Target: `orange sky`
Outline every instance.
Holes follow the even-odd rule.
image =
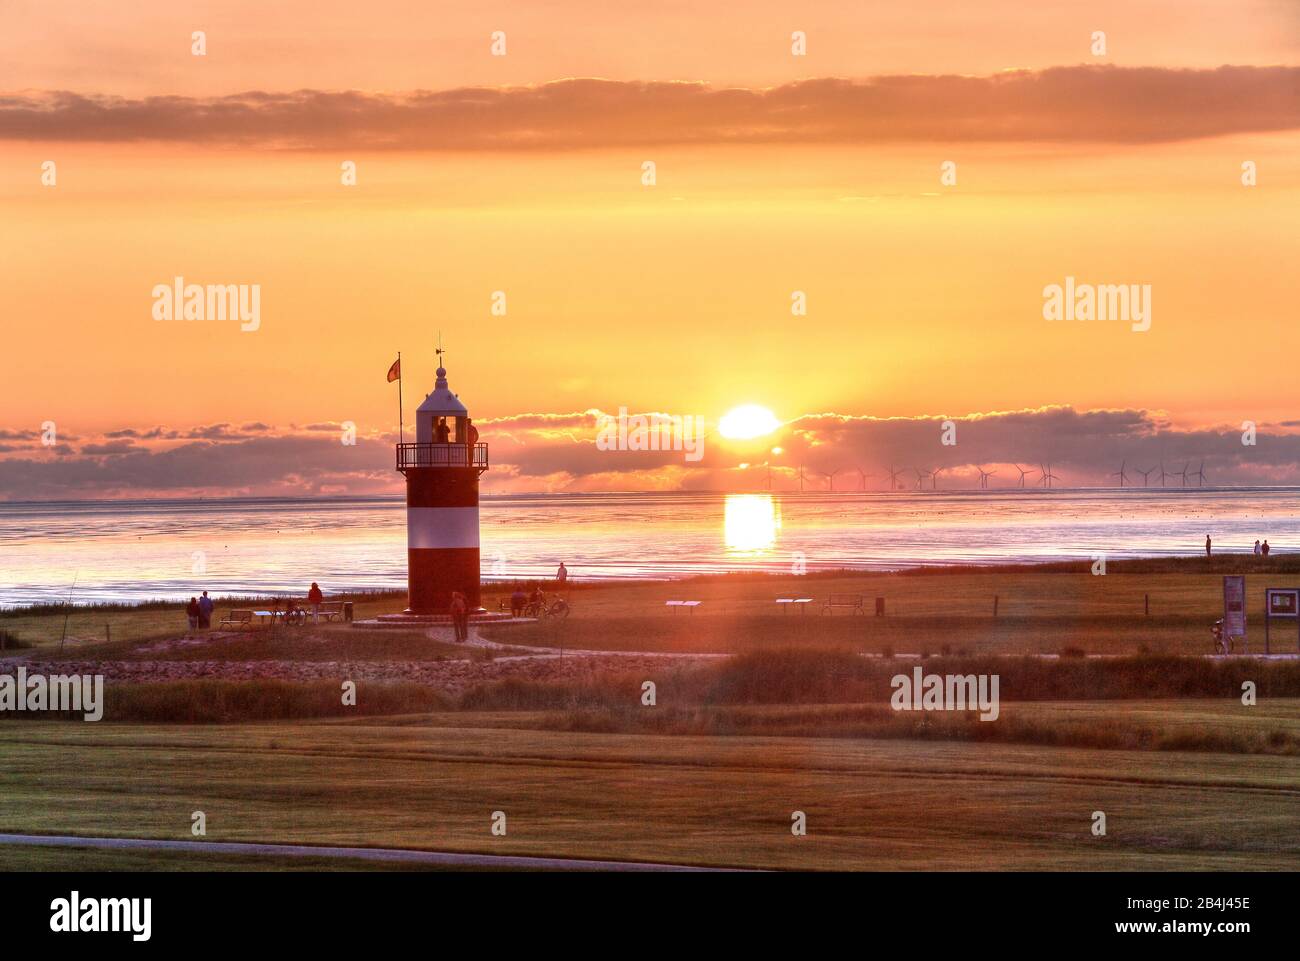
[[[848,130],[825,138],[790,129],[766,142],[727,142],[728,107],[714,101],[692,143],[660,142],[699,118],[646,112],[653,134],[582,105],[561,107],[570,143],[524,149],[351,146],[330,120],[310,120],[314,142],[292,149],[243,137],[171,131],[174,116],[141,99],[125,124],[155,124],[129,142],[104,142],[81,113],[48,136],[8,134],[0,151],[1,259],[9,357],[0,427],[32,427],[50,418],[85,436],[117,429],[253,421],[281,425],[351,420],[372,433],[394,428],[396,397],[382,376],[398,349],[406,355],[408,415],[432,381],[431,347],[442,330],[456,387],[478,417],[625,407],[716,417],[738,402],[763,402],[785,420],[817,412],[906,417],[1061,406],[1160,410],[1181,426],[1289,419],[1294,411],[1300,139],[1283,83],[1280,104],[1207,103],[1213,136],[1171,131],[1134,144],[1133,129],[1159,131],[1169,118],[1139,110],[1125,132],[1070,131],[1070,102],[1046,105],[1050,135],[1015,133],[1024,109],[1005,107],[1009,134],[984,137],[996,114],[945,143],[941,117],[915,139]],[[562,1],[539,5],[377,3],[322,10],[320,4],[163,4],[21,3],[7,5],[0,41],[0,92],[72,91],[90,97],[208,97],[255,89],[391,92],[542,83],[580,75],[632,81],[688,80],[760,88],[807,77],[966,74],[1089,63],[1199,68],[1296,63],[1300,16],[1280,2],[1058,3],[803,5],[760,3],[701,12],[696,4],[606,5]],[[1065,279],[1153,285],[1153,327],[1046,323],[1041,314],[1043,286]],[[152,320],[151,289],[180,275],[193,282],[260,284],[262,328]],[[789,56],[790,30],[809,31],[809,57]],[[1088,56],[1091,30],[1107,30],[1110,56]],[[209,56],[189,55],[190,30],[208,31]],[[508,56],[488,55],[491,30],[507,30]],[[1233,116],[1253,111],[1277,121],[1234,129]],[[791,291],[807,292],[808,317],[790,316]],[[1240,185],[1242,161],[1258,163],[1259,187]],[[341,161],[358,163],[358,186],[340,185]],[[958,185],[939,185],[942,161],[957,162]],[[57,162],[57,187],[41,186],[41,162]],[[507,317],[488,313],[495,290],[507,292]],[[657,185],[641,185],[643,161],[657,164]],[[828,106],[848,124],[861,108]],[[1198,121],[1199,100],[1179,123]]]
[[[886,415],[993,410],[1050,403],[1164,407],[1187,419],[1281,416],[1290,410],[1295,357],[1259,347],[1273,339],[1294,343],[1297,139],[1269,134],[1111,152],[992,148],[677,148],[655,151],[661,181],[652,191],[639,185],[639,154],[588,152],[535,157],[359,155],[359,186],[340,187],[333,156],[209,154],[171,147],[60,146],[57,188],[16,184],[49,150],[24,144],[0,161],[11,228],[0,241],[7,274],[8,344],[17,355],[43,359],[10,372],[6,409],[12,421],[73,420],[87,428],[235,420],[388,422],[396,403],[381,377],[398,348],[405,352],[412,395],[432,378],[431,349],[441,328],[461,390],[480,416],[618,405],[717,414],[743,399],[765,402],[785,418],[823,409]],[[1041,319],[1041,288],[1068,275],[1153,285],[1153,329],[1139,335],[1119,326],[1051,325]],[[261,330],[242,334],[234,324],[155,322],[150,291],[178,274],[195,283],[259,283],[263,292]],[[1236,183],[1238,157],[1256,158],[1269,185],[1249,190]],[[958,157],[959,187],[941,191],[935,155]],[[808,318],[789,314],[794,290],[808,293]],[[494,290],[506,291],[506,317],[489,314]]]
[[[567,0],[523,3],[506,0],[372,0],[363,4],[251,0],[135,0],[126,8],[115,0],[8,0],[0,33],[0,89],[64,89],[125,95],[218,94],[247,90],[343,89],[382,90],[439,89],[455,86],[535,83],[569,76],[598,76],[616,79],[697,79],[721,84],[768,85],[808,76],[862,76],[896,73],[990,73],[1009,68],[1036,68],[1087,61],[1092,31],[1108,33],[1108,63],[1182,67],[1293,63],[1300,39],[1300,13],[1289,0],[989,0],[887,0],[883,2],[732,0],[710,4],[681,0],[639,4]],[[197,65],[189,56],[189,36],[195,29],[208,31],[210,53]],[[804,60],[789,57],[789,36],[802,29],[810,40]],[[507,57],[488,57],[489,37],[496,29],[507,32]]]

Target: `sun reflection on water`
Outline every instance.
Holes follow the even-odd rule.
[[[774,547],[781,524],[777,505],[772,495],[748,494],[727,494],[724,505],[724,541],[728,553],[758,555],[769,553]]]

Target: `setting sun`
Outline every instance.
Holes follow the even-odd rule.
[[[746,440],[756,438],[770,433],[781,425],[772,412],[766,408],[755,404],[746,404],[734,408],[725,414],[719,422],[719,431],[724,438],[736,440]]]

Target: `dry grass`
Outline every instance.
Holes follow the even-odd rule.
[[[1028,729],[1004,722],[969,724],[966,717],[897,714],[889,708],[893,676],[920,668],[928,674],[998,675],[1001,704],[1074,701],[1116,702],[1197,698],[1239,703],[1243,682],[1252,681],[1260,701],[1300,697],[1300,663],[1150,656],[1121,658],[935,657],[924,661],[862,657],[839,649],[785,649],[750,653],[707,662],[669,663],[632,673],[582,670],[561,681],[513,677],[476,684],[455,700],[426,685],[362,682],[359,709],[342,706],[338,681],[223,680],[203,679],[158,683],[113,682],[106,687],[106,716],[115,721],[202,723],[409,713],[454,709],[464,712],[539,712],[547,715],[542,726],[604,731],[623,730],[689,734],[746,732],[750,725],[779,725],[770,732],[796,735],[1020,740],[1029,743],[1066,743],[1087,746],[1172,747],[1171,739],[1124,734],[1118,739],[1073,727],[1059,741],[1037,721]],[[1269,728],[1222,739],[1179,731],[1189,749],[1289,752],[1293,746],[1289,736],[1268,745]],[[818,710],[749,716],[728,709],[777,705],[794,708],[835,705],[839,713]],[[644,680],[656,683],[659,710],[649,713],[638,710]],[[396,638],[396,650],[380,652],[380,659],[398,656],[408,641]],[[51,715],[10,714],[30,720]]]
[[[894,573],[831,572],[800,576],[752,574],[718,575],[672,582],[575,584],[566,589],[574,614],[563,622],[486,630],[485,635],[501,642],[588,649],[731,652],[799,644],[840,645],[861,651],[1004,653],[1057,653],[1069,647],[1096,653],[1207,653],[1210,649],[1209,626],[1222,612],[1222,573],[1247,573],[1252,650],[1262,649],[1262,622],[1257,607],[1265,583],[1290,583],[1300,577],[1300,557],[1275,556],[1265,564],[1250,556],[1109,562],[1107,576],[1092,577],[1087,561],[1028,567],[934,568]],[[73,608],[69,621],[70,647],[103,643],[107,628],[114,640],[131,644],[184,634],[186,624],[180,604],[133,608]],[[887,617],[820,616],[816,613],[780,615],[774,603],[776,596],[794,594],[822,598],[831,593],[864,593],[869,611],[877,595],[886,599]],[[0,612],[0,626],[41,647],[58,644],[64,625],[61,609]],[[357,600],[356,617],[361,620],[404,607],[401,594],[366,595]],[[677,597],[704,601],[696,615],[670,614],[663,601]],[[1279,627],[1274,650],[1300,650],[1294,628]],[[485,585],[484,605],[492,610],[508,592],[508,586]],[[216,618],[236,605],[220,601]],[[999,598],[999,617],[992,617],[994,595]],[[1143,614],[1146,597],[1150,599],[1150,617]]]
[[[269,679],[238,681],[206,679],[134,684],[106,683],[104,690],[104,716],[116,722],[202,724],[406,714],[448,710],[452,705],[448,698],[429,686],[411,683],[356,682],[355,705],[344,705],[341,681],[285,681]],[[82,722],[83,712],[62,713],[46,712],[13,712],[2,715],[10,723],[62,720]]]
[[[1289,701],[1292,710],[1285,716],[1233,718],[1238,723],[1204,726],[1198,714],[1196,720],[1180,715],[1181,704],[1157,718],[1134,715],[1115,705],[1043,705],[1006,705],[996,722],[982,722],[976,712],[938,713],[897,712],[879,705],[833,705],[758,707],[666,707],[650,710],[637,706],[582,708],[540,713],[529,718],[529,729],[582,732],[717,737],[757,736],[974,742],[1133,751],[1165,751],[1300,756],[1300,711]],[[1054,710],[1063,706],[1093,710],[1066,712]]]
[[[413,718],[193,727],[101,724],[0,724],[0,831],[189,839],[191,811],[206,812],[209,840],[305,842],[822,870],[1295,870],[1300,867],[1300,841],[1295,830],[1300,763],[1295,757],[1212,753],[1094,750],[1014,744],[774,737],[674,737],[501,729],[486,715],[456,713]],[[1165,702],[1144,707],[1151,724],[1189,710],[1199,725],[1236,714],[1213,705]],[[792,838],[789,819],[794,809],[808,813],[809,836]],[[493,810],[509,814],[508,836],[489,834]],[[1090,814],[1107,812],[1108,836],[1092,837]]]
[[[841,650],[785,649],[746,654],[688,667],[665,668],[656,681],[660,697],[691,705],[802,704],[887,704],[892,693],[891,679],[920,667],[928,674],[998,674],[1003,701],[1086,700],[1142,700],[1154,698],[1240,698],[1243,681],[1253,681],[1259,698],[1300,697],[1300,662],[1146,656],[1084,659],[982,656],[978,657],[935,657],[924,661],[863,657]],[[645,678],[639,674],[594,674],[556,683],[513,678],[481,685],[466,693],[461,706],[473,710],[528,710],[545,708],[604,707],[635,703]]]

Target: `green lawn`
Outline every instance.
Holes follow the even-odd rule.
[[[595,734],[501,728],[517,716],[460,714],[378,720],[198,727],[40,722],[0,725],[0,831],[189,839],[191,811],[206,812],[210,840],[274,841],[781,868],[1133,870],[1154,869],[1300,869],[1300,836],[1295,829],[1300,790],[1300,758],[1220,753],[1134,751],[900,740]],[[1242,723],[1240,707],[1224,702],[1169,702],[1113,705],[1112,711],[1192,725]],[[67,853],[0,848],[0,868],[66,864]],[[807,812],[810,836],[791,837],[789,816],[796,810]],[[489,834],[491,813],[507,812],[509,833],[503,838]],[[1096,712],[1097,705],[1033,705],[1033,711]],[[1091,815],[1099,809],[1108,815],[1108,836],[1092,837]],[[145,863],[172,867],[175,855],[160,856]],[[1281,707],[1287,724],[1295,724],[1295,704]]]
[[[1068,647],[1091,653],[1209,653],[1211,624],[1222,612],[1221,568],[1248,570],[1251,651],[1263,651],[1263,623],[1258,611],[1264,585],[1300,581],[1300,570],[1283,569],[1282,561],[1269,561],[1275,572],[1264,574],[1248,560],[1224,558],[1209,566],[1198,559],[1158,562],[1112,562],[1105,576],[1093,576],[1085,563],[1064,569],[950,570],[928,573],[704,578],[673,583],[647,582],[579,585],[566,592],[574,613],[563,621],[482,629],[485,637],[504,643],[605,650],[732,652],[795,644],[840,645],[861,651],[909,653],[1057,653]],[[185,624],[179,609],[151,608],[128,610],[77,610],[68,621],[73,650],[115,655],[137,643],[184,634]],[[863,594],[870,612],[877,596],[885,598],[887,616],[820,615],[816,604],[805,614],[781,614],[774,600],[784,594],[825,598],[830,593]],[[58,644],[63,628],[63,614],[0,613],[0,627],[43,647]],[[253,635],[242,647],[258,657],[274,648],[294,657],[312,658],[312,643],[277,640],[273,648],[262,635]],[[403,608],[402,597],[362,601],[356,610],[359,619]],[[1294,625],[1280,625],[1273,638],[1274,652],[1300,652]],[[693,599],[703,601],[696,614],[671,613],[667,599]],[[483,604],[495,610],[504,589],[487,589]],[[373,632],[352,646],[379,647]],[[117,645],[104,646],[106,624]],[[998,617],[993,616],[993,597],[998,596]],[[360,630],[339,626],[325,631]]]

